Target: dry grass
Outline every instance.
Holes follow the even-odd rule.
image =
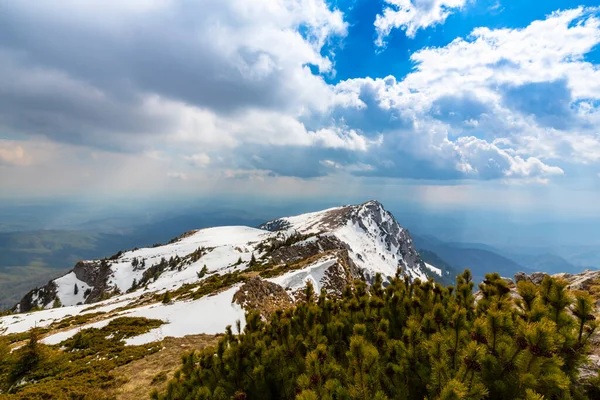
[[[162,342],[164,348],[160,351],[144,358],[118,368],[113,371],[118,377],[119,386],[115,390],[116,400],[135,400],[148,399],[151,391],[155,389],[160,392],[166,389],[168,381],[172,378],[174,373],[181,365],[181,357],[184,353],[203,348],[217,343],[220,335],[190,335],[182,338],[165,338]]]

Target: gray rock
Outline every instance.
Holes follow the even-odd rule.
[[[584,381],[596,376],[600,368],[600,356],[595,354],[589,355],[589,361],[580,368],[579,380]]]
[[[507,284],[511,285],[515,284],[514,283],[513,279],[512,279],[508,277],[502,277],[502,278]]]
[[[522,272],[517,272],[514,276],[514,282],[517,283],[521,281],[525,281],[528,280],[528,277],[526,273]]]
[[[543,280],[546,275],[547,277],[547,274],[542,272],[534,272],[529,276],[529,280],[533,283],[537,285],[539,285]]]

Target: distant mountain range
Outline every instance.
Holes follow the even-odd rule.
[[[415,245],[422,255],[426,252],[435,254],[451,268],[460,272],[466,268],[470,269],[476,281],[482,280],[486,273],[497,272],[504,277],[511,277],[517,272],[546,272],[551,274],[564,272],[571,273],[579,273],[586,269],[595,269],[595,268],[572,264],[564,258],[558,255],[549,253],[535,254],[530,254],[507,250],[480,243],[446,242],[430,235],[413,235]]]
[[[448,264],[455,270],[461,271],[467,268],[471,270],[475,282],[482,281],[486,273],[493,272],[497,272],[502,276],[511,277],[517,272],[521,271],[529,273],[534,271],[519,264],[514,261],[495,252],[490,247],[483,245],[472,245],[461,243],[447,243],[430,236],[414,236],[415,247],[420,250],[425,250],[434,253]]]

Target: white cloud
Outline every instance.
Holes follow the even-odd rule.
[[[373,99],[368,107],[394,111],[406,124],[385,136],[382,149],[393,146],[435,164],[449,166],[467,176],[486,178],[528,179],[563,175],[564,171],[556,162],[589,163],[600,161],[600,139],[596,128],[600,120],[600,68],[585,59],[585,55],[600,43],[600,20],[597,15],[598,9],[580,8],[553,13],[544,20],[535,21],[523,29],[500,29],[478,28],[466,39],[458,38],[446,46],[437,48],[425,48],[412,54],[411,59],[416,63],[415,70],[400,80],[390,77],[382,79],[361,78],[341,82],[336,89],[347,97],[358,96],[358,104],[366,90]],[[354,113],[364,110],[364,105],[354,107]]]
[[[197,153],[199,154],[194,154],[190,156],[184,156],[184,159],[191,163],[194,166],[198,167],[203,168],[209,165],[211,161],[211,158],[205,153]]]
[[[497,147],[496,145],[474,137],[460,137],[456,143],[457,150],[462,158],[458,165],[458,169],[468,174],[472,174],[492,178],[502,177],[511,178],[528,178],[542,176],[563,175],[564,171],[560,167],[550,166],[545,164],[535,157],[531,157],[524,159],[518,156],[512,156],[507,152]]]
[[[123,176],[122,188],[127,189],[127,181],[143,182],[149,188],[195,182],[208,176],[264,181],[286,177],[323,179],[328,174],[347,174],[420,179],[474,179],[546,182],[570,171],[563,163],[595,164],[600,161],[600,141],[596,127],[600,125],[600,68],[584,56],[600,43],[600,22],[595,9],[583,8],[556,12],[521,29],[476,29],[467,38],[458,38],[444,47],[420,49],[410,56],[415,68],[404,77],[358,78],[330,85],[323,77],[335,73],[335,45],[324,47],[348,34],[342,13],[321,0],[206,0],[185,3],[178,0],[137,0],[127,5],[117,2],[58,0],[33,8],[17,1],[0,12],[0,37],[9,38],[0,42],[0,129],[11,136],[28,138],[0,147],[0,164],[29,164],[26,176],[11,178],[15,184],[43,179],[51,181],[62,173],[80,187],[94,179],[100,188],[109,187],[111,174]],[[388,11],[378,18],[381,44],[392,28],[404,28],[409,36],[421,29],[440,22],[465,5],[465,1],[389,1]]]
[[[29,160],[25,153],[24,149],[21,146],[11,142],[3,140],[0,140],[0,165],[25,165],[29,163]]]
[[[555,81],[566,77],[575,99],[596,98],[600,95],[600,70],[584,59],[584,55],[600,42],[600,20],[596,15],[597,9],[580,8],[553,13],[547,19],[535,21],[523,29],[500,29],[476,28],[467,39],[457,38],[447,46],[438,48],[425,48],[412,54],[411,59],[417,63],[418,74],[410,74],[405,81],[407,85],[423,87],[431,85],[430,92],[443,90],[443,93],[455,93],[458,89],[464,91],[486,87],[486,92],[495,85],[509,84],[517,86],[526,83]],[[492,93],[485,93],[487,97],[492,97]]]
[[[383,14],[378,14],[374,23],[377,33],[376,46],[384,46],[386,38],[393,29],[399,28],[403,29],[408,37],[413,38],[418,30],[423,29],[438,24],[443,23],[449,15],[465,6],[467,0],[384,0],[387,4],[383,11]]]
[[[324,0],[260,0],[249,2],[241,0],[188,2],[175,0],[136,0],[129,6],[115,0],[78,3],[71,0],[58,0],[35,8],[19,2],[7,5],[0,14],[0,35],[12,39],[0,42],[0,127],[10,132],[44,135],[54,140],[135,151],[173,139],[207,142],[214,146],[235,147],[249,135],[261,140],[271,139],[244,127],[257,126],[268,117],[271,124],[277,118],[289,126],[300,115],[327,108],[337,101],[335,93],[319,74],[314,74],[308,65],[315,66],[322,74],[335,73],[330,53],[321,55],[324,44],[347,35],[347,25],[340,11],[329,7]],[[310,141],[307,130],[297,128],[291,131],[278,130],[275,140],[282,143]],[[268,128],[261,127],[260,133],[269,135]]]
[[[361,163],[353,163],[345,165],[332,160],[325,159],[327,160],[321,160],[320,164],[330,169],[335,170],[342,171],[350,173],[355,172],[364,172],[373,171],[376,169],[372,165]]]
[[[169,178],[181,180],[187,180],[188,178],[187,174],[180,172],[168,172],[167,175]]]
[[[367,151],[369,147],[381,144],[381,137],[374,140],[370,140],[359,134],[354,130],[346,130],[342,128],[337,127],[333,128],[324,128],[312,133],[312,142],[317,145],[328,148],[340,148],[355,151]]]

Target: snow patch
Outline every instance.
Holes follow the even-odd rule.
[[[206,265],[209,272],[216,272],[223,273],[241,257],[243,262],[248,263],[257,244],[275,235],[274,233],[254,228],[242,226],[225,226],[198,230],[194,233],[173,243],[153,248],[146,248],[125,252],[116,262],[111,265],[111,277],[108,282],[109,287],[114,285],[124,292],[131,288],[134,278],[138,283],[147,269],[160,263],[163,258],[168,261],[172,257],[177,257],[183,258],[202,247],[212,249],[197,261],[189,265],[183,265],[181,270],[170,270],[163,272],[156,281],[149,284],[147,289],[155,291],[175,288],[187,283],[192,283],[198,280],[197,274]],[[145,268],[134,270],[132,263],[134,258],[145,261]]]
[[[245,312],[238,304],[232,303],[233,295],[239,290],[240,284],[213,296],[208,296],[192,301],[183,301],[168,305],[158,304],[133,310],[125,316],[138,317],[144,317],[154,319],[161,319],[167,323],[144,334],[126,340],[127,345],[139,345],[161,340],[166,337],[182,337],[187,335],[203,333],[208,334],[222,333],[228,325],[235,326],[237,320],[240,320],[242,330],[245,325]]]
[[[425,266],[431,271],[439,276],[442,276],[442,270],[439,268],[433,266],[427,263],[425,263]]]
[[[53,281],[57,284],[57,296],[60,300],[63,306],[73,306],[79,303],[83,304],[85,301],[84,294],[87,289],[92,289],[92,287],[77,278],[74,272],[71,272]],[[51,302],[45,307],[52,307],[53,303]]]
[[[337,258],[325,258],[302,269],[294,271],[292,271],[277,277],[268,279],[267,280],[279,285],[285,289],[290,288],[294,290],[300,289],[305,287],[307,281],[312,281],[312,283],[316,293],[319,293],[321,289],[321,282],[327,269],[337,262]]]
[[[83,330],[90,328],[95,328],[99,329],[104,327],[108,325],[115,317],[85,325],[69,330],[63,331],[46,337],[40,340],[43,344],[52,345],[58,344],[65,340],[70,338],[78,333]]]
[[[17,314],[0,317],[0,332],[3,328],[7,329],[5,334],[19,333],[24,332],[34,327],[46,327],[54,322],[59,321],[69,316],[100,312],[108,312],[120,307],[127,306],[135,296],[131,294],[94,304],[94,309],[83,311],[93,306],[88,304],[50,309],[22,314]]]

